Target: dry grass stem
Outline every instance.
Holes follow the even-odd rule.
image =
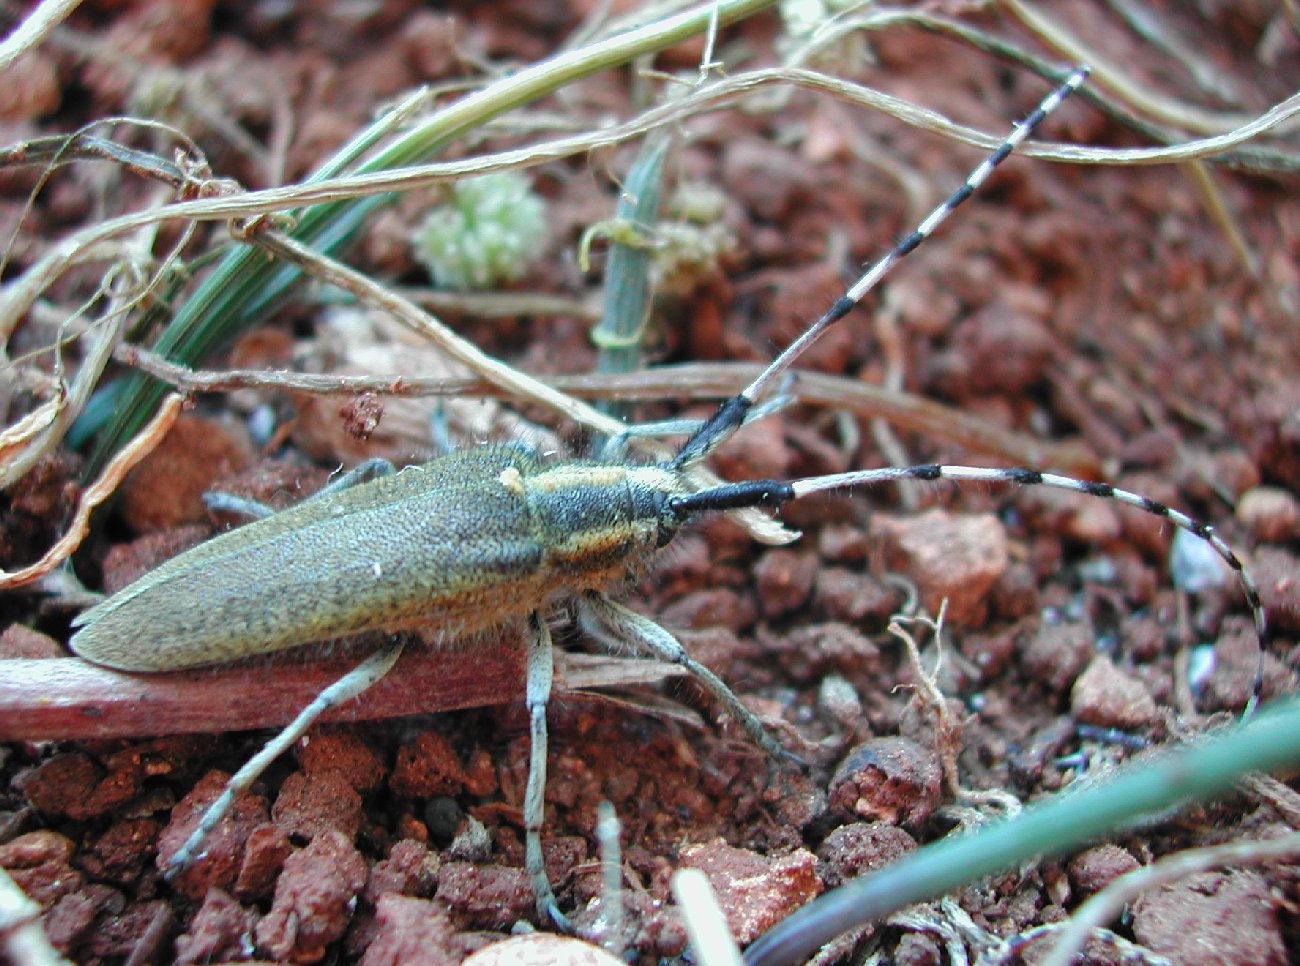
[[[81,0],[43,0],[30,11],[0,45],[0,72],[7,70],[23,54],[37,45],[79,6]]]
[[[89,531],[91,513],[116,490],[125,476],[160,443],[175,422],[182,408],[184,397],[178,394],[171,394],[145,429],[115,456],[96,480],[83,492],[74,517],[63,536],[36,563],[12,572],[0,571],[0,590],[8,590],[26,585],[48,574],[70,557],[80,545]]]
[[[60,956],[50,943],[42,927],[41,918],[42,908],[26,896],[13,879],[4,869],[0,868],[0,942],[10,962],[27,966],[65,966],[70,962]]]
[[[1048,956],[1042,960],[1042,966],[1069,966],[1091,931],[1119,915],[1125,905],[1145,892],[1193,874],[1226,866],[1254,865],[1287,859],[1300,855],[1300,832],[1275,839],[1240,841],[1175,853],[1119,877],[1079,907]]]

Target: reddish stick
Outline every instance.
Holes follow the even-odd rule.
[[[75,658],[0,661],[0,740],[80,739],[219,732],[283,726],[321,691],[353,667],[360,658],[354,652],[312,657],[311,661],[264,659],[227,666],[158,674],[127,674],[109,670]],[[359,721],[523,701],[525,668],[522,649],[506,639],[452,648],[430,648],[410,645],[391,673],[358,698],[326,713],[322,721]],[[659,680],[680,672],[674,667],[643,660],[557,654],[555,692]]]

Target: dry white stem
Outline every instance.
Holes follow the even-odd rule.
[[[0,73],[9,68],[19,57],[38,44],[79,5],[80,0],[42,0],[0,44]]]
[[[66,532],[37,562],[15,571],[0,571],[0,588],[5,590],[23,586],[48,574],[74,553],[88,532],[91,513],[114,492],[124,477],[160,443],[179,416],[184,397],[173,393],[164,400],[158,412],[146,427],[110,461],[96,481],[83,492],[75,515]]]
[[[1048,956],[1042,962],[1042,966],[1069,966],[1092,930],[1119,915],[1124,905],[1145,892],[1195,873],[1230,865],[1248,865],[1261,864],[1300,855],[1300,832],[1276,839],[1264,841],[1240,841],[1199,849],[1188,850],[1167,856],[1156,862],[1120,876],[1079,907]]]
[[[698,962],[705,966],[741,966],[742,960],[738,947],[705,873],[699,869],[681,868],[674,873],[671,880],[671,889],[685,922],[691,948]]]
[[[0,869],[0,940],[10,962],[27,966],[67,966],[69,961],[60,956],[50,943],[41,926],[41,907],[28,898],[5,870]]]

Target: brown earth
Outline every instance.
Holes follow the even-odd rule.
[[[928,484],[797,505],[784,518],[804,535],[793,547],[765,550],[724,519],[686,536],[619,596],[676,631],[811,767],[778,766],[724,725],[695,686],[559,695],[552,705],[546,837],[550,873],[580,934],[600,938],[604,925],[595,827],[599,802],[611,801],[623,826],[626,946],[638,962],[681,956],[686,936],[667,889],[671,871],[686,864],[708,872],[738,938],[747,942],[814,895],[950,832],[957,820],[942,764],[955,753],[960,785],[1031,800],[1132,752],[1084,723],[1160,744],[1243,706],[1255,660],[1247,613],[1236,587],[1182,594],[1169,577],[1171,526],[1118,505],[1058,491]],[[1170,167],[1082,167],[1016,160],[801,364],[878,385],[890,378],[971,418],[1084,454],[1061,471],[1087,470],[1213,523],[1255,572],[1278,631],[1266,661],[1265,698],[1297,690],[1300,558],[1300,341],[1295,334],[1300,217],[1294,179],[1211,166],[1208,175],[1245,249],[1236,251],[1190,172]],[[262,731],[172,737],[165,717],[149,738],[17,741],[4,746],[0,863],[44,910],[44,930],[76,962],[456,962],[534,915],[521,849],[528,720],[517,704],[322,728],[272,768],[215,834],[209,859],[171,885],[156,870],[221,784],[265,739]],[[405,89],[525,64],[555,51],[588,11],[586,3],[310,5],[101,2],[87,4],[25,64],[4,105],[6,143],[124,113],[157,113],[198,139],[215,173],[254,188],[298,179]],[[651,363],[767,359],[977,162],[979,153],[821,94],[798,91],[686,122],[671,176],[718,191],[732,247],[717,274],[659,305],[647,340]],[[265,497],[319,485],[326,469],[372,450],[418,458],[427,414],[372,397],[345,404],[240,392],[205,398],[167,455],[139,474],[78,568],[89,587],[113,589],[213,529],[196,496],[215,484]],[[1044,8],[1161,95],[1251,117],[1294,91],[1300,68],[1295,26],[1263,5],[1152,5],[1229,90],[1227,103],[1202,92],[1176,60],[1132,34],[1109,8],[1088,18],[1057,2]],[[1181,848],[1279,835],[1287,820],[1246,794],[981,883],[955,897],[977,927],[1000,940],[1058,920],[1117,875]],[[1202,874],[1142,898],[1117,934],[1175,962],[1280,963],[1300,956],[1295,865]],[[1029,72],[916,29],[885,28],[826,66],[984,130],[1002,131],[1046,90]],[[962,425],[925,435],[801,405],[750,428],[714,460],[723,477],[802,476],[891,461],[1018,462],[1015,453],[983,453]],[[599,285],[572,256],[581,230],[610,213],[631,146],[533,171],[549,210],[546,248],[514,289],[579,297]],[[98,163],[64,168],[37,197],[9,254],[11,274],[86,219],[157,201],[153,188]],[[443,316],[483,348],[536,375],[587,372],[595,364],[585,318],[572,313],[484,319],[467,312]],[[312,328],[331,308],[311,291],[238,348],[233,364],[382,368],[417,349],[358,348]],[[78,457],[65,453],[0,499],[4,567],[35,559],[62,526],[77,492]],[[579,83],[471,149],[506,146],[634,113],[637,93],[626,69]],[[937,733],[915,695],[915,675],[885,623],[913,594],[929,614],[949,599],[941,686],[958,729]],[[383,281],[429,286],[405,243],[429,196],[387,209],[348,261]],[[69,623],[30,594],[0,600],[6,658],[59,654]],[[841,943],[830,962],[873,948],[894,963],[948,962],[941,934],[898,923]],[[1045,139],[1105,145],[1147,143],[1076,98],[1045,125]],[[771,13],[722,33],[727,71],[774,62],[779,22]],[[248,446],[247,415],[267,403],[296,433],[274,460]],[[0,220],[7,238],[36,180],[31,169],[0,170]],[[1183,643],[1217,659],[1186,707],[1174,658]],[[70,272],[48,297],[66,315],[98,280]],[[653,66],[694,76],[700,45],[671,50]],[[971,25],[1034,45],[1010,20],[971,11]],[[517,667],[510,636],[455,652],[453,662],[499,652]],[[582,435],[537,410],[524,411],[579,451]],[[680,410],[672,400],[635,409],[645,419]],[[584,649],[557,606],[559,641]],[[292,678],[293,662],[273,661],[266,677]],[[256,694],[262,673],[243,668],[242,690]],[[19,332],[10,359],[41,343]],[[922,634],[924,665],[934,666],[933,634]],[[150,135],[122,129],[122,138],[155,149]]]

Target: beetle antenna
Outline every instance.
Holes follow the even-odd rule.
[[[916,228],[862,274],[828,310],[783,352],[739,394],[725,401],[718,410],[683,446],[670,464],[675,468],[687,467],[704,459],[731,436],[744,422],[748,413],[769,385],[787,371],[797,358],[829,328],[850,312],[892,269],[902,258],[917,248],[944,220],[985,182],[993,170],[1027,139],[1040,122],[1083,84],[1090,72],[1088,66],[1079,66],[1024,119],[1016,125],[1004,141],[970,173],[963,184],[929,214]]]
[[[1264,654],[1271,634],[1257,585],[1237,555],[1213,527],[1163,503],[1107,483],[1087,481],[1027,468],[992,468],[955,465],[923,464],[904,467],[887,467],[812,477],[794,481],[754,480],[721,485],[671,499],[667,506],[683,522],[702,513],[754,507],[775,508],[814,493],[846,489],[908,479],[926,481],[948,480],[1038,486],[1067,490],[1123,503],[1160,518],[1206,542],[1236,576],[1253,619],[1258,648],[1255,676],[1245,712],[1248,717],[1260,701],[1263,686]]]
[[[1021,468],[1004,469],[928,464],[835,474],[796,481],[755,480],[721,485],[671,499],[668,507],[682,522],[701,513],[755,507],[775,508],[811,493],[905,479],[930,480],[948,479],[1034,485],[1070,490],[1124,503],[1161,518],[1205,541],[1236,575],[1253,618],[1259,649],[1254,683],[1246,711],[1248,716],[1259,701],[1262,691],[1265,650],[1270,632],[1256,585],[1239,558],[1212,527],[1162,503],[1114,486]],[[703,460],[741,427],[768,386],[786,373],[798,357],[829,328],[845,316],[872,290],[902,258],[914,250],[987,180],[992,171],[1032,134],[1037,125],[1087,80],[1089,68],[1081,65],[1050,93],[967,178],[908,235],[871,266],[809,327],[741,392],[729,399],[687,441],[669,465],[679,470]]]

